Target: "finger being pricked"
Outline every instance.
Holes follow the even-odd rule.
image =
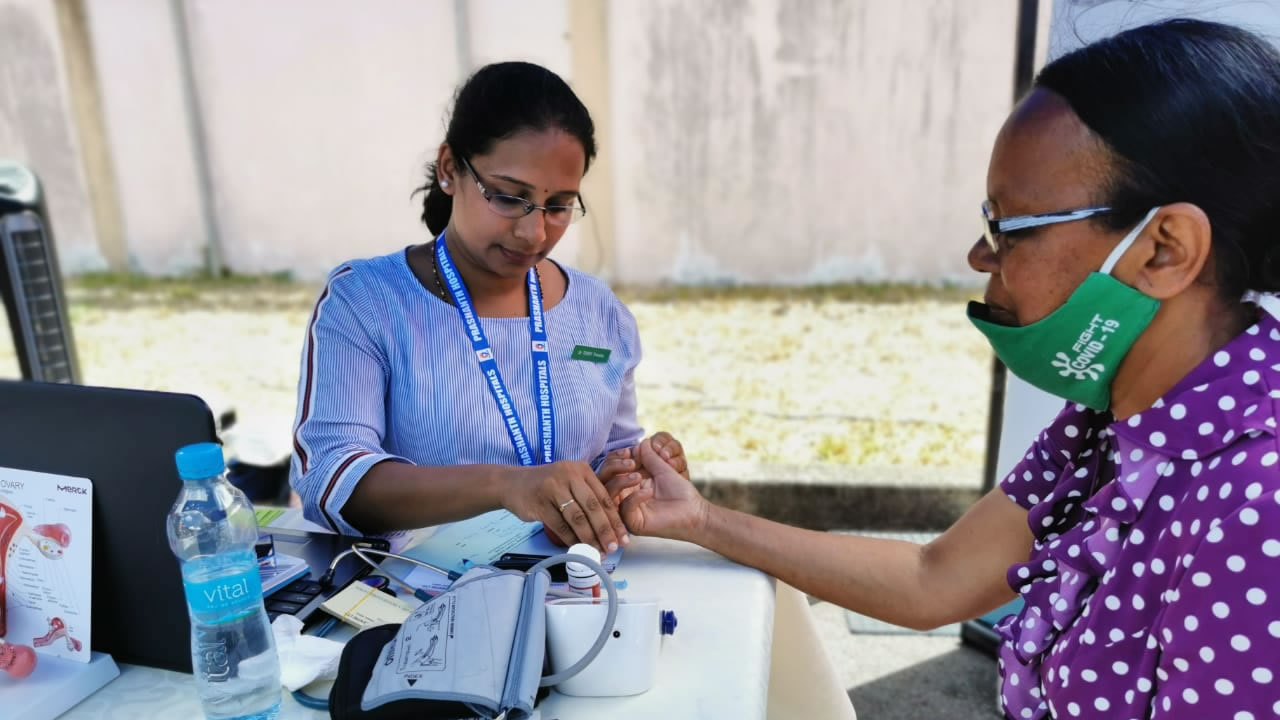
[[[667,460],[652,444],[651,439],[645,439],[637,448],[636,457],[645,473],[656,476],[660,472],[670,469],[675,470],[672,462]]]
[[[650,477],[647,472],[631,472],[614,476],[604,484],[606,492],[613,501],[618,507],[629,495],[637,489],[646,477]]]
[[[684,450],[681,443],[677,440],[669,433],[665,431],[660,431],[652,436],[649,440],[653,449],[659,453],[663,458],[669,462],[674,458],[681,458],[684,454]],[[673,467],[679,471],[679,468],[672,462]]]
[[[630,457],[630,449],[626,448],[622,451],[616,451],[609,454],[597,473],[601,482],[607,485],[613,478],[637,471],[637,462]],[[622,454],[625,450],[626,456]]]

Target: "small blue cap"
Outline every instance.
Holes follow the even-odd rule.
[[[225,465],[222,446],[218,444],[205,442],[185,446],[176,452],[175,458],[179,476],[184,480],[199,480],[218,476],[225,471]]]
[[[661,626],[660,635],[673,635],[678,623],[674,611],[669,611],[665,610],[660,612],[661,622]]]

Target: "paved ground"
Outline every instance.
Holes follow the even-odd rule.
[[[829,655],[849,693],[860,720],[989,720],[1000,717],[995,704],[996,667],[993,659],[959,643],[958,637],[942,637],[915,633],[887,635],[853,634],[848,631],[843,610],[828,603],[817,603],[812,609]]]
[[[847,612],[831,604],[811,601],[813,613],[828,652],[861,719],[906,720],[942,718],[959,719],[999,717],[995,703],[996,666],[993,658],[959,642],[960,624],[953,624],[925,633],[913,632],[876,620]],[[925,544],[937,537],[938,532],[885,532],[867,531],[862,534]]]

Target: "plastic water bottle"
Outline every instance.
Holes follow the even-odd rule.
[[[206,717],[212,720],[244,719],[271,720],[279,715],[282,689],[279,664],[271,628],[263,605],[261,585],[255,550],[258,529],[254,510],[244,494],[226,480],[222,447],[211,442],[182,447],[176,454],[177,469],[184,485],[169,515],[167,526],[170,546],[180,562],[191,623],[193,671]]]

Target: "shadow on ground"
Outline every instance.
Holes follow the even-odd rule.
[[[999,717],[995,702],[995,680],[990,659],[967,647],[957,646],[950,651],[877,679],[849,689],[848,693],[860,719],[870,720],[987,719]]]

